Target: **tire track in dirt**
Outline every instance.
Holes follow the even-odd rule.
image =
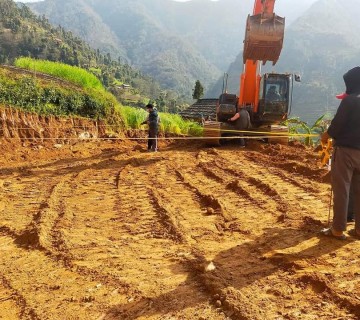
[[[224,272],[221,268],[224,262],[215,258],[215,265],[220,267],[220,277],[215,275],[205,273],[200,269],[199,277],[203,279],[203,284],[208,290],[208,294],[218,291],[214,296],[214,304],[221,307],[230,318],[237,319],[251,319],[274,318],[278,317],[281,312],[273,313],[269,312],[259,313],[259,306],[266,310],[266,302],[257,300],[254,295],[261,296],[263,286],[268,286],[268,290],[269,302],[278,304],[279,305],[271,310],[281,310],[287,307],[277,302],[280,295],[278,290],[274,290],[267,283],[272,283],[278,281],[282,283],[286,270],[277,271],[279,267],[276,260],[273,257],[263,260],[262,250],[257,248],[264,246],[268,250],[272,250],[272,246],[281,248],[291,244],[292,242],[279,245],[279,242],[284,242],[281,236],[275,241],[270,241],[270,244],[259,241],[254,248],[251,247],[244,251],[241,256],[250,256],[241,262],[241,269],[245,269],[239,277],[247,280],[251,283],[252,281],[265,283],[262,285],[240,290],[228,288],[237,284],[241,287],[239,280],[235,281],[234,276],[239,265],[235,255],[235,259],[226,265],[233,266]],[[234,178],[224,178],[224,174],[220,174],[202,163],[198,166],[204,171],[205,176],[221,184]],[[250,183],[259,189],[263,189],[265,194],[272,196],[277,195],[277,201],[282,200],[276,192],[268,192],[270,188],[260,183],[261,181],[249,178]],[[201,194],[201,188],[197,187],[198,183],[193,185],[186,180],[186,175],[177,170],[177,174],[187,186],[194,189],[197,194]],[[325,319],[329,314],[329,310],[332,310],[336,304],[327,302],[326,309],[323,305],[320,309]],[[200,261],[196,261],[189,258],[189,262],[193,275]],[[169,173],[165,174],[167,186],[172,191],[177,190],[174,184],[169,183]],[[295,310],[291,314],[296,315],[304,314],[304,310]],[[353,318],[352,314],[345,311],[340,314],[348,316],[348,320]],[[309,295],[308,304],[310,310],[313,297]],[[225,259],[230,259],[224,253],[220,253],[220,256]],[[284,310],[283,314],[288,316],[291,315]],[[285,266],[290,264],[285,259]],[[259,258],[264,262],[259,264]],[[294,279],[289,276],[289,282]],[[206,181],[204,184],[208,187],[209,185]],[[265,274],[263,281],[262,274]],[[302,189],[301,186],[294,184]],[[233,253],[228,255],[232,257]]]
[[[99,277],[95,271],[95,276],[90,272],[80,272],[72,267],[72,258],[65,246],[60,244],[61,237],[60,232],[57,227],[65,213],[63,198],[69,188],[71,179],[75,176],[71,174],[64,177],[56,184],[52,183],[46,199],[43,200],[38,211],[34,216],[32,221],[22,231],[18,232],[6,226],[1,227],[2,232],[9,245],[10,239],[14,239],[12,251],[16,250],[15,245],[19,248],[17,258],[22,261],[26,258],[22,256],[39,256],[31,261],[29,265],[36,265],[35,261],[43,259],[44,255],[48,257],[41,267],[42,273],[47,269],[53,271],[55,268],[59,274],[65,273],[70,274],[73,279],[77,279],[74,287],[67,287],[65,291],[74,292],[76,293],[65,301],[69,303],[78,303],[83,304],[92,303],[95,299],[92,291],[101,291],[107,295],[107,292],[112,292],[111,297],[118,302],[122,289],[121,282],[116,279],[115,286],[108,286],[100,290],[106,281],[99,283],[105,277]],[[34,294],[30,282],[29,287],[23,290],[19,300],[23,306],[22,308],[29,314],[31,319],[37,319],[42,318],[37,315],[35,307],[26,306],[33,303],[32,295]],[[79,281],[79,277],[84,279],[82,284],[86,286],[89,281],[95,281],[95,285],[81,296],[77,293]],[[18,293],[16,277],[11,273],[7,272],[4,280]],[[52,286],[35,288],[36,291],[42,290],[47,291],[51,290],[57,293],[66,285],[60,284]],[[54,311],[50,312],[51,318],[58,319],[64,318],[62,314]],[[30,277],[27,273],[27,278],[31,278],[34,284],[36,281],[36,270],[32,270]],[[68,281],[67,276],[64,274],[58,282]],[[2,261],[6,270],[5,265],[9,263],[5,258]],[[94,309],[92,312],[99,316],[102,314]],[[18,270],[18,276],[23,277],[23,272]],[[76,312],[81,315],[80,309],[78,308]],[[50,310],[54,303],[49,303]],[[41,272],[40,278],[45,278]],[[45,299],[45,304],[51,301]],[[14,269],[13,262],[10,269]],[[59,267],[59,262],[64,264]],[[92,280],[84,280],[89,277]],[[53,283],[48,280],[48,284]],[[71,318],[70,313],[67,318]]]
[[[119,170],[117,166],[118,161],[113,161],[114,165],[110,162],[100,170],[87,169],[78,173],[67,189],[63,191],[64,207],[64,215],[56,224],[57,237],[62,239],[61,250],[71,257],[72,264],[77,271],[84,275],[88,274],[98,280],[106,283],[117,284],[135,300],[142,293],[151,296],[153,288],[157,286],[158,279],[162,278],[163,271],[157,262],[157,256],[166,258],[168,251],[172,251],[179,239],[178,235],[174,233],[151,193],[147,183],[141,184],[142,175],[133,177],[134,165],[127,165]],[[172,257],[168,260],[169,267],[167,273],[171,272]],[[142,159],[136,159],[127,161],[135,164]],[[125,278],[134,279],[131,283],[126,283]],[[154,283],[148,283],[150,278]]]
[[[53,242],[52,230],[55,222],[63,212],[61,200],[62,196],[62,192],[67,182],[72,177],[68,175],[59,179],[58,177],[52,179],[48,177],[42,181],[47,187],[42,197],[42,201],[39,204],[37,199],[30,198],[34,193],[27,193],[26,196],[32,204],[37,204],[39,205],[37,212],[32,216],[32,220],[25,227],[20,230],[14,229],[6,225],[1,226],[1,231],[14,238],[16,243],[17,244],[26,248],[38,249],[47,251],[48,254],[54,255],[56,246]],[[20,201],[24,211],[26,208],[26,202]]]
[[[67,182],[63,184],[61,191],[61,197],[58,198],[57,209],[58,215],[52,219],[52,227],[47,229],[51,247],[50,252],[55,259],[60,259],[65,266],[83,276],[89,277],[94,281],[111,286],[119,292],[124,293],[131,293],[128,284],[117,275],[106,271],[107,264],[103,257],[103,250],[108,246],[110,251],[116,249],[108,238],[108,216],[113,217],[113,202],[116,197],[116,188],[113,181],[109,181],[107,177],[103,177],[102,173],[107,169],[99,170],[98,174],[94,176],[94,169],[78,168],[78,172],[71,175]]]
[[[21,319],[25,318],[38,319],[34,311],[34,310],[27,308],[26,303],[22,295],[11,287],[4,277],[0,273],[0,319]]]
[[[341,242],[317,237],[316,233],[321,227],[321,214],[318,210],[328,209],[328,186],[309,178],[316,170],[298,170],[294,176],[289,168],[296,163],[297,157],[278,166],[277,162],[281,154],[261,160],[262,152],[208,149],[163,150],[156,154],[129,151],[118,153],[112,145],[112,152],[98,150],[98,155],[92,156],[85,149],[83,160],[58,160],[27,171],[28,175],[2,173],[0,183],[1,199],[3,187],[8,191],[3,198],[7,203],[14,202],[10,210],[21,206],[21,198],[8,199],[8,195],[15,195],[15,189],[24,190],[22,178],[27,186],[39,186],[42,195],[28,193],[27,203],[36,202],[34,211],[20,227],[11,221],[0,228],[0,295],[11,300],[0,301],[0,306],[14,307],[14,319],[24,318],[53,319],[148,319],[247,319],[252,320],[279,319],[358,319],[360,280],[358,273],[358,246],[356,242]],[[18,238],[27,230],[33,230],[36,236],[32,246]],[[286,204],[291,216],[283,222],[277,220]],[[0,217],[5,215],[5,206],[0,207]],[[216,269],[205,271],[210,262]],[[19,215],[27,215],[23,209]]]
[[[35,175],[28,173],[26,177],[21,175],[9,176],[5,177],[1,191],[3,197],[7,199],[0,213],[0,221],[1,225],[8,227],[18,234],[22,232],[30,225],[34,218],[43,208],[45,206],[52,191],[57,182],[54,182],[51,178],[47,177],[40,181],[38,179]],[[22,197],[19,199],[19,194]]]
[[[136,159],[133,164],[126,167],[119,174],[119,190],[121,194],[126,194],[128,198],[121,197],[121,206],[128,212],[133,212],[140,209],[143,214],[136,227],[146,230],[143,224],[154,220],[154,215],[159,215],[166,236],[169,231],[172,239],[176,242],[169,257],[172,261],[172,291],[159,290],[156,296],[152,297],[147,294],[140,300],[114,309],[109,315],[113,316],[120,315],[122,319],[133,319],[141,315],[150,303],[153,311],[147,313],[146,319],[152,318],[157,312],[170,315],[176,312],[176,316],[180,318],[184,310],[191,311],[195,314],[204,314],[205,317],[222,319],[215,310],[207,306],[209,295],[200,284],[197,278],[197,272],[193,272],[200,267],[204,271],[205,260],[201,253],[207,251],[211,255],[210,249],[222,239],[223,232],[219,232],[215,224],[219,216],[205,216],[204,199],[197,190],[186,185],[176,170],[172,168],[171,160],[167,161],[160,157],[155,160],[155,156],[150,162],[145,159]],[[164,280],[168,280],[167,274],[157,277],[157,281],[169,288],[169,284],[165,284]],[[135,175],[133,166],[141,166],[147,164],[145,170],[139,170],[140,175]],[[126,215],[127,219],[121,218],[122,222],[130,222],[138,217]],[[138,208],[134,208],[134,189],[138,196],[136,204]],[[163,271],[167,266],[163,260],[162,267]],[[149,211],[149,202],[155,208]],[[139,243],[139,247],[143,247],[144,243]],[[132,230],[133,234],[139,235]],[[149,213],[153,217],[148,217]],[[155,315],[154,319],[159,319]]]
[[[19,298],[21,308],[23,313],[28,313],[31,319],[71,319],[75,315],[84,319],[98,319],[103,313],[103,305],[109,306],[122,301],[126,301],[126,296],[122,296],[118,292],[114,292],[115,288],[100,284],[65,268],[60,264],[55,262],[51,257],[47,257],[46,253],[38,250],[28,250],[16,245],[12,238],[5,235],[0,235],[0,246],[2,250],[2,257],[0,263],[0,270],[3,280],[15,293]]]
[[[243,222],[253,221],[255,219],[263,221],[265,225],[276,223],[278,215],[274,209],[278,205],[270,198],[270,203],[267,203],[269,197],[259,199],[257,190],[248,183],[243,183],[239,177],[215,165],[216,161],[216,155],[201,152],[198,156],[200,160],[198,165],[192,169],[182,173],[187,182],[193,187],[198,189],[202,192],[210,195],[216,199],[221,205],[223,209],[230,218],[226,219],[231,225],[242,233],[249,236],[257,232],[256,225],[252,226],[250,230],[242,225],[252,225]]]
[[[316,194],[320,194],[322,192],[321,188],[319,189],[320,184],[318,182],[314,181],[314,177],[318,176],[318,179],[324,173],[324,169],[317,168],[315,169],[310,168],[310,167],[295,161],[283,160],[276,159],[275,162],[273,157],[262,153],[256,152],[250,152],[244,155],[249,161],[254,162],[261,164],[265,167],[272,168],[272,173],[277,175],[285,181],[288,181],[307,192]],[[299,171],[299,167],[304,168]],[[300,155],[295,156],[298,158]],[[299,158],[298,161],[302,161]]]
[[[262,184],[254,179],[246,179],[243,172],[241,170],[235,171],[222,166],[218,163],[218,159],[214,161],[200,166],[207,176],[214,178],[226,186],[227,189],[248,200],[252,204],[256,205],[259,209],[272,214],[273,216],[277,216],[277,211],[286,212],[283,208],[287,206],[279,200],[279,196],[276,190],[274,190],[267,186]]]
[[[221,275],[219,277],[211,275],[209,276],[202,273],[199,275],[203,278],[203,282],[210,292],[219,292],[214,297],[214,303],[222,306],[228,316],[235,319],[261,319],[265,316],[258,312],[259,308],[263,303],[255,304],[247,298],[252,291],[235,290],[231,289],[220,289],[222,282],[224,288],[227,288],[227,283],[229,283],[229,278],[233,283],[232,271],[224,275],[219,271]],[[217,169],[223,167],[227,168],[227,164],[221,163],[221,166],[217,165],[214,170],[214,161],[201,162],[199,166],[202,169],[207,177],[220,184],[229,186],[228,181],[233,179],[233,177],[227,177],[224,173],[231,173],[236,177],[244,180],[248,180],[249,184],[259,189],[264,191],[264,194],[275,197],[276,203],[280,201],[287,206],[287,201],[283,201],[276,189],[272,189],[269,185],[263,184],[258,180],[251,177],[244,178],[244,174],[236,175],[236,171],[232,169],[222,171]],[[276,279],[282,275],[277,276],[277,267],[270,259],[270,265],[266,261],[266,267],[262,266],[258,269],[253,266],[260,265],[253,256],[258,254],[258,249],[256,245],[256,248],[249,250],[248,254],[252,257],[243,261],[242,268],[246,270],[244,264],[248,266],[252,273],[245,275],[243,274],[241,277],[261,279],[258,274],[261,274],[265,269],[267,274],[272,274],[271,279]],[[203,179],[199,179],[199,183],[193,184],[199,186],[201,181],[209,188],[209,183]],[[334,307],[334,303],[328,303],[329,310]],[[236,269],[236,263],[235,261],[230,264]],[[259,169],[255,167],[255,174],[258,174]],[[270,315],[270,318],[277,316],[276,314]],[[195,176],[194,172],[191,172],[191,177]],[[239,305],[239,298],[241,298],[242,303]],[[279,295],[274,290],[274,296]],[[269,290],[269,297],[273,293]],[[248,192],[248,199],[251,192]],[[352,309],[354,304],[350,304]],[[311,299],[309,299],[309,304],[311,303]],[[274,308],[276,311],[280,308]],[[251,169],[249,172],[254,173]],[[253,287],[251,290],[257,289]],[[244,304],[247,305],[244,309]],[[266,309],[264,304],[264,311]],[[296,183],[295,186],[299,187]],[[258,245],[261,247],[261,243]]]
[[[159,166],[153,170],[157,174],[153,174],[150,182],[157,191],[157,195],[161,198],[163,204],[169,215],[176,217],[176,226],[186,235],[185,237],[192,253],[185,256],[185,261],[188,266],[189,278],[200,280],[208,299],[212,300],[217,287],[211,283],[213,278],[211,274],[207,275],[205,268],[211,260],[223,251],[227,251],[234,247],[244,242],[243,232],[239,232],[240,236],[228,229],[229,233],[223,230],[219,231],[217,219],[224,224],[225,217],[221,215],[222,209],[221,202],[214,196],[207,191],[203,191],[199,187],[199,183],[194,182],[194,171],[198,171],[203,165],[196,165],[190,172],[184,173],[179,169],[173,169],[173,166],[178,168],[178,163]],[[223,299],[224,304],[219,300],[220,298],[213,300],[214,306],[221,309],[228,318],[237,319],[241,318],[244,313],[236,308],[233,304],[227,302]],[[212,221],[207,221],[207,216],[204,217],[204,204],[210,199],[210,203],[216,203],[214,214],[217,209],[221,211],[214,215]],[[218,183],[223,184],[224,180],[208,171],[206,172]],[[225,281],[231,281],[233,277],[232,271],[229,275],[225,275]],[[205,179],[207,175],[201,175],[202,181],[208,188],[209,184]],[[203,234],[198,230],[203,230],[208,228],[212,233]],[[221,242],[225,244],[219,248],[215,242]],[[192,164],[194,159],[186,159]],[[239,264],[235,264],[234,266],[235,270]],[[215,262],[215,269],[219,263]],[[192,306],[192,302],[185,303]],[[216,225],[217,232],[214,234],[215,228]],[[218,266],[222,266],[221,260]],[[188,292],[193,291],[189,287]]]
[[[174,167],[174,164],[168,162],[165,165],[159,166],[154,170],[155,174],[152,173],[150,182],[153,187],[158,199],[160,199],[163,207],[174,222],[175,227],[182,233],[187,245],[191,247],[194,252],[206,252],[210,257],[212,248],[216,247],[214,244],[221,241],[228,242],[230,246],[243,237],[236,237],[236,233],[241,234],[241,230],[231,229],[232,222],[227,222],[226,218],[223,214],[224,210],[220,202],[211,194],[202,192],[199,188],[188,180],[182,172]],[[231,236],[232,241],[229,241]]]
[[[224,167],[229,171],[233,173],[239,171],[238,166],[245,167],[245,168],[239,178],[246,179],[249,183],[259,187],[271,196],[274,194],[276,195],[276,200],[282,208],[284,205],[284,210],[279,210],[287,213],[286,214],[287,218],[292,219],[298,219],[302,219],[308,216],[319,220],[325,216],[328,210],[328,198],[325,202],[325,195],[321,196],[318,192],[314,193],[305,191],[296,184],[294,184],[290,181],[282,179],[282,175],[274,174],[272,168],[259,165],[256,161],[240,161],[236,159],[220,157],[216,160],[220,167]],[[319,185],[319,189],[326,190],[327,186],[323,186]],[[323,213],[323,217],[319,214]]]
[[[164,289],[172,285],[168,282],[168,278],[173,274],[173,279],[176,283],[184,280],[183,267],[174,265],[173,260],[173,253],[183,248],[183,234],[164,207],[149,179],[149,173],[155,163],[163,162],[162,157],[146,155],[131,160],[131,164],[122,169],[119,175],[118,191],[118,200],[116,206],[116,216],[115,221],[117,228],[116,240],[121,242],[125,259],[123,259],[121,268],[125,276],[136,280],[135,286],[139,288],[147,297],[151,297],[154,293],[153,289],[160,285]],[[158,259],[162,259],[162,268],[158,263]]]

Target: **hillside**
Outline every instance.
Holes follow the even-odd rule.
[[[302,17],[291,26],[287,32],[283,55],[278,67],[281,70],[293,70],[301,74],[303,80],[301,85],[297,87],[294,97],[296,103],[294,111],[297,115],[314,119],[319,115],[327,112],[334,113],[340,103],[334,96],[345,89],[342,77],[347,70],[359,64],[360,24],[356,13],[351,9],[356,5],[357,1],[320,0]]]
[[[60,24],[71,30],[98,48],[106,49],[115,43],[126,53],[126,57],[132,61],[140,60],[132,51],[132,47],[137,45],[135,40],[141,40],[141,35],[149,29],[157,31],[157,35],[165,40],[169,36],[175,36],[199,53],[211,64],[223,72],[234,59],[241,48],[247,14],[251,12],[253,5],[252,1],[222,0],[214,2],[206,0],[193,0],[189,2],[182,3],[166,0],[155,0],[150,2],[145,0],[109,1],[104,5],[99,1],[79,1],[75,3],[70,1],[65,2],[50,0],[46,0],[35,4],[28,4],[34,11],[47,16],[55,25]],[[289,4],[287,1],[280,0],[277,4],[277,10],[280,15],[287,14],[287,23],[290,24],[303,13],[313,0],[308,0]],[[83,21],[92,20],[102,32],[100,38],[98,31],[91,32],[92,28]],[[145,39],[150,43],[150,47],[154,46],[153,39]],[[77,19],[77,12],[81,12],[81,19]],[[112,39],[114,34],[118,40]],[[144,56],[147,52],[142,52]]]
[[[85,42],[60,26],[52,26],[44,16],[38,17],[26,6],[21,4],[17,5],[12,0],[1,0],[0,5],[0,64],[12,64],[16,58],[22,56],[61,62],[71,65],[83,67],[96,75],[107,88],[121,84],[126,83],[132,86],[136,92],[141,94],[143,98],[157,99],[163,91],[158,82],[144,75],[137,69],[133,68],[120,58],[116,57],[112,58],[110,54],[103,54],[98,50],[93,49]]]
[[[125,53],[125,58],[133,65],[141,69],[144,73],[153,77],[165,88],[176,90],[185,97],[190,97],[196,80],[200,78],[206,87],[214,82],[220,74],[220,70],[204,57],[198,49],[177,33],[171,31],[171,27],[160,18],[168,15],[166,9],[174,3],[166,0],[147,1],[139,0],[126,0],[121,2],[114,0],[104,2],[99,0],[89,2],[83,0],[75,2],[71,0],[59,1],[52,0],[31,4],[32,9],[41,14],[45,14],[54,25],[62,24],[65,28],[73,31],[90,43],[94,44],[99,48],[106,50],[108,46],[100,43],[100,39],[109,39],[108,43],[119,43],[119,49]],[[89,20],[96,21],[102,21],[102,29],[110,31],[99,37],[99,33],[92,33],[88,23],[82,23]],[[114,42],[110,38],[110,34],[115,34],[117,38]],[[81,19],[77,18],[81,9]],[[160,9],[165,10],[161,14]],[[68,8],[63,11],[63,7]]]

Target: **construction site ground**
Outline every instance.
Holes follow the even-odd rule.
[[[0,165],[0,319],[110,319],[199,319],[249,319],[307,319],[360,319],[360,241],[350,236],[344,241],[320,236],[319,231],[328,225],[330,198],[329,174],[325,169],[320,169],[316,151],[295,142],[288,146],[267,144],[253,140],[242,150],[233,141],[219,148],[206,147],[201,141],[161,141],[159,153],[146,153],[146,141],[100,140],[65,144],[13,143],[2,139]]]

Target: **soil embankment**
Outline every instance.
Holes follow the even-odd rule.
[[[80,123],[51,120],[50,128],[58,127],[55,132],[46,131],[44,121],[12,115],[20,127],[27,126],[27,131],[16,131],[7,121],[2,140],[3,156],[0,160],[0,319],[278,319],[360,319],[359,242],[352,239],[341,241],[318,237],[317,232],[327,224],[330,188],[324,180],[327,171],[319,169],[316,153],[294,142],[291,146],[268,145],[252,140],[244,150],[230,144],[221,148],[207,148],[200,143],[191,142],[161,143],[159,153],[146,153],[146,144],[124,140],[70,140],[86,132],[98,135],[96,125],[77,131]],[[53,135],[69,138],[68,143],[46,142]],[[25,137],[36,138],[30,142]]]

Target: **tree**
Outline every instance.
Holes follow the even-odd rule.
[[[197,99],[196,100],[201,98],[204,94],[204,89],[199,80],[197,80],[195,84],[195,87],[193,91],[193,96],[192,94],[193,99]]]

